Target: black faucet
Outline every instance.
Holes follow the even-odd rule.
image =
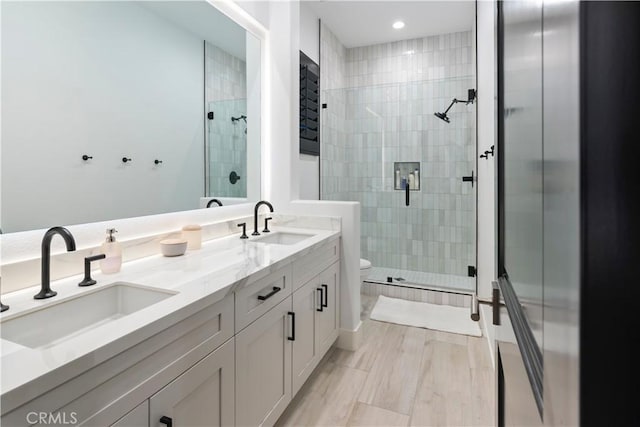
[[[34,296],[34,299],[45,299],[57,295],[56,291],[51,290],[50,285],[50,247],[51,241],[54,235],[59,234],[64,240],[66,245],[67,251],[71,252],[76,250],[75,240],[69,230],[63,227],[52,227],[45,234],[42,241],[41,268],[41,289],[39,293]]]
[[[215,203],[219,206],[223,206],[222,202],[221,202],[217,199],[214,198],[209,201],[206,206],[208,208],[210,208],[213,203]]]
[[[270,202],[264,201],[260,201],[256,203],[254,210],[254,231],[252,234],[253,236],[257,236],[261,234],[258,231],[258,211],[261,205],[267,205],[272,213],[274,212],[274,209]]]

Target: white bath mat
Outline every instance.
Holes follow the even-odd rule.
[[[453,333],[474,336],[483,336],[478,323],[470,319],[470,309],[466,308],[411,301],[387,297],[380,295],[369,317],[374,320]]]

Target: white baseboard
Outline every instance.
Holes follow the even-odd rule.
[[[350,351],[354,351],[361,347],[363,337],[362,328],[362,323],[361,320],[355,330],[350,330],[340,329],[338,338],[336,344],[335,344],[338,348]]]

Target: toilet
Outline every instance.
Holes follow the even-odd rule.
[[[365,259],[360,259],[360,274],[361,288],[364,281],[365,280],[366,280],[370,273],[372,266],[371,262]]]

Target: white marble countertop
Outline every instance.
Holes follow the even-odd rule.
[[[83,276],[79,275],[52,282],[50,287],[59,293],[56,297],[45,300],[34,300],[33,296],[40,287],[28,288],[3,296],[3,303],[10,305],[10,310],[0,315],[0,322],[23,315],[31,311],[75,297],[83,293],[118,282],[124,282],[178,292],[169,298],[118,319],[99,325],[88,333],[80,334],[55,345],[38,348],[29,348],[4,340],[0,340],[0,362],[2,369],[0,388],[2,395],[2,414],[6,413],[140,342],[220,300],[232,292],[303,256],[313,250],[340,237],[340,231],[322,229],[274,226],[272,231],[314,235],[295,244],[287,245],[256,243],[253,238],[241,240],[237,234],[204,242],[201,250],[189,251],[183,256],[170,258],[157,255],[125,263],[120,273],[108,275],[96,271],[91,274],[98,284],[87,288],[77,287]]]

